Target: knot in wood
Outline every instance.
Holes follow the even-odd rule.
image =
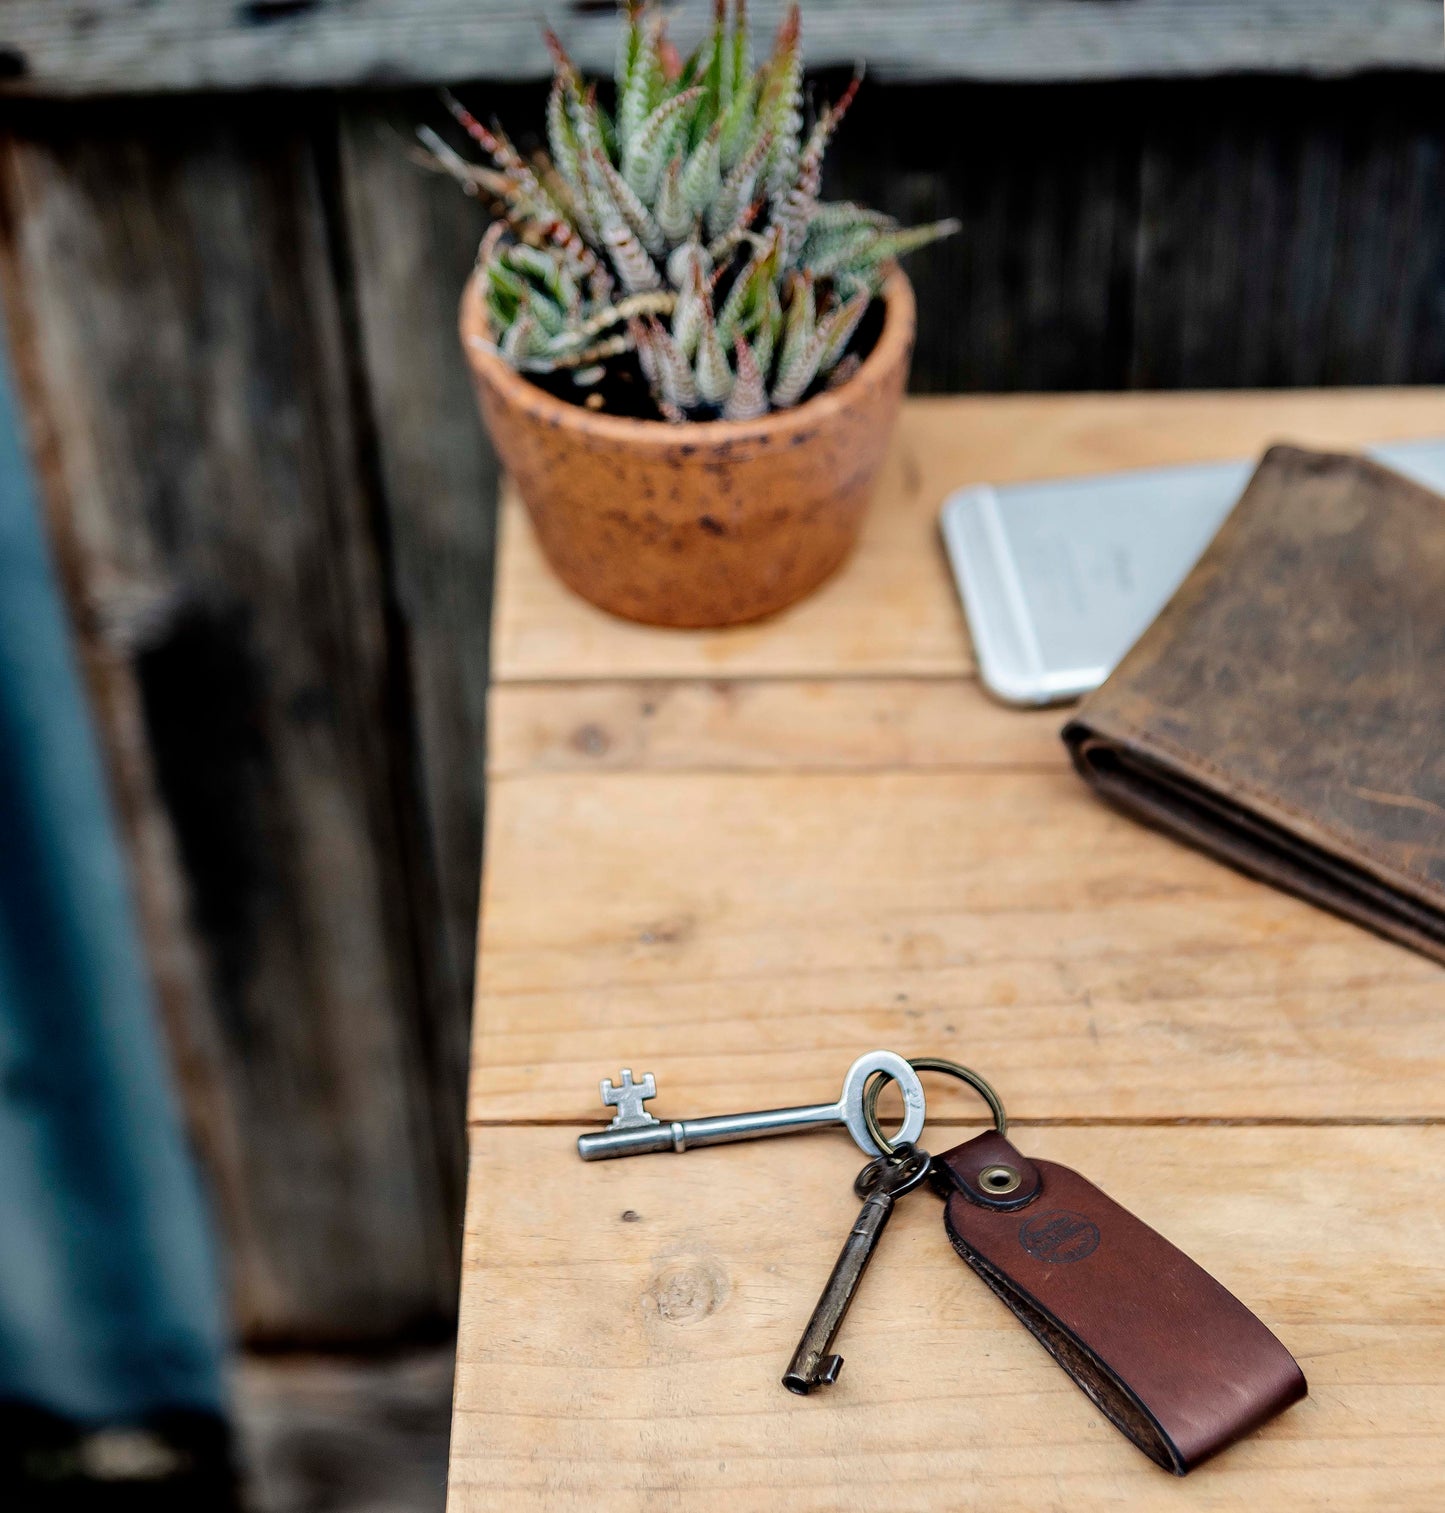
[[[721,1268],[711,1261],[697,1258],[666,1263],[655,1275],[644,1295],[644,1307],[667,1323],[683,1326],[699,1322],[718,1310],[727,1294],[726,1278]]]

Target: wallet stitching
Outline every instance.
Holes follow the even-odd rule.
[[[1345,835],[1315,815],[1270,790],[1229,773],[1205,756],[1176,743],[1156,731],[1140,726],[1121,716],[1113,715],[1110,720],[1131,737],[1154,743],[1185,764],[1195,763],[1213,775],[1252,797],[1274,805],[1287,814],[1316,826],[1348,852],[1352,850],[1360,856],[1417,883],[1438,898],[1441,890],[1438,881],[1363,842]]]

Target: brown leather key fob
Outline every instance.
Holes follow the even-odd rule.
[[[1069,1167],[1025,1158],[1004,1136],[991,1130],[934,1159],[933,1180],[946,1197],[945,1226],[955,1249],[1009,1307],[1108,1418],[1152,1460],[1180,1476],[1305,1396],[1308,1389],[1299,1365],[1271,1331],[1228,1291],[1168,1241]]]
[[[1003,1300],[1112,1423],[1157,1464],[1180,1476],[1307,1395],[1307,1385],[1298,1364],[1262,1321],[1180,1250],[1076,1172],[1053,1162],[1029,1160],[1007,1140],[1007,1117],[997,1091],[979,1074],[946,1058],[911,1058],[913,1070],[947,1073],[974,1088],[991,1108],[996,1128],[933,1159],[929,1178],[945,1199],[945,1227],[956,1251]],[[883,1076],[869,1083],[863,1108],[865,1128],[881,1150],[891,1149],[875,1117]]]

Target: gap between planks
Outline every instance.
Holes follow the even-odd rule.
[[[965,677],[974,670],[970,642],[938,533],[938,507],[954,488],[987,480],[996,484],[1252,456],[1279,439],[1337,449],[1379,441],[1439,435],[1444,412],[1440,388],[1350,390],[975,396],[907,399],[856,551],[844,567],[808,599],[767,620],[720,631],[673,632],[619,621],[568,593],[547,569],[514,484],[503,484],[492,656],[494,682],[692,675],[702,679],[784,674],[804,681],[841,674]]]
[[[554,683],[536,679],[493,687],[489,708],[489,776],[494,782],[516,778],[646,770],[657,773],[879,773],[897,770],[1054,772],[1069,766],[1059,733],[1069,711],[1057,706],[1034,709],[1011,708],[988,698],[970,675],[886,676],[799,678],[781,676],[632,678]]]
[[[1009,1118],[1009,1130],[1032,1128],[1276,1128],[1295,1129],[1368,1127],[1391,1128],[1433,1127],[1445,1123],[1445,1117],[1427,1115],[1363,1116],[1081,1116]],[[583,1133],[608,1127],[605,1120],[585,1124],[574,1119],[514,1118],[492,1119],[468,1116],[467,1129],[574,1129]],[[987,1128],[987,1121],[946,1116],[931,1121],[932,1127],[946,1129]]]
[[[494,688],[565,693],[611,686],[763,685],[862,684],[975,685],[979,681],[975,671],[968,669],[898,673],[877,669],[822,671],[804,675],[785,671],[771,672],[729,671],[724,669],[714,673],[697,671],[663,672],[633,676],[613,677],[602,674],[580,677],[539,675],[522,677],[498,676],[491,681]],[[1061,704],[1047,707],[1063,709]]]
[[[838,772],[800,779],[752,772],[702,778],[650,772],[580,775],[568,783],[500,782],[492,791],[471,1113],[597,1119],[596,1079],[622,1050],[667,1076],[669,1105],[685,1114],[712,1112],[727,1081],[748,1082],[752,1107],[784,1106],[802,1086],[832,1090],[848,1055],[868,1043],[956,1049],[1000,1083],[1017,1117],[1353,1117],[1444,1114],[1440,967],[1237,873],[1107,809],[1072,775],[898,773],[864,777]],[[968,1114],[944,1094],[935,1111]]]

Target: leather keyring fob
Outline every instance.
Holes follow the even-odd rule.
[[[1105,1415],[1151,1459],[1178,1476],[1185,1473],[1307,1395],[1305,1377],[1289,1352],[1257,1317],[1181,1251],[1077,1173],[1052,1162],[1028,1160],[1005,1138],[992,1131],[960,1145],[934,1161],[935,1181],[946,1195],[945,1226],[956,1251],[1012,1310]]]

